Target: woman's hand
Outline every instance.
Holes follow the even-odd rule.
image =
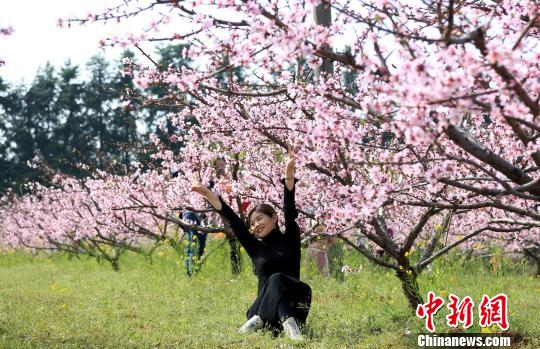
[[[285,183],[288,189],[292,190],[294,186],[295,166],[295,154],[293,149],[290,145],[288,148],[288,156],[285,169]]]
[[[289,147],[288,150],[288,156],[287,160],[285,173],[286,177],[294,177],[295,169],[295,155],[293,150],[292,147]]]
[[[191,190],[200,194],[205,197],[205,198],[213,207],[215,209],[219,211],[222,209],[222,205],[220,200],[219,199],[208,187],[201,185],[200,180],[196,177],[192,178],[192,183]]]
[[[211,190],[201,184],[199,179],[196,177],[195,176],[192,180],[191,190],[200,194],[206,197],[209,193],[212,193]]]

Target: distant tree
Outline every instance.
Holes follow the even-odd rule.
[[[28,90],[19,87],[9,93],[3,104],[4,112],[3,119],[7,128],[6,133],[8,144],[6,151],[10,164],[9,169],[5,177],[4,184],[16,189],[20,192],[24,191],[22,185],[28,181],[41,180],[40,172],[30,167],[29,163],[36,157],[50,158],[47,148],[51,147],[50,141],[53,137],[53,132],[59,122],[55,116],[54,104],[56,93],[57,79],[52,65],[46,64],[38,73]]]
[[[83,96],[85,92],[84,85],[79,79],[79,68],[72,65],[69,61],[59,70],[57,83],[58,83],[56,98],[54,102],[54,116],[56,120],[55,128],[52,132],[53,137],[43,148],[47,150],[45,160],[50,165],[61,172],[79,177],[85,175],[76,164],[84,162],[90,162],[94,157],[94,149],[90,141],[94,132],[86,117],[82,112],[83,108]]]

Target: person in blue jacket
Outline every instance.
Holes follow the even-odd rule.
[[[205,250],[207,233],[200,232],[195,229],[189,228],[185,229],[185,237],[187,244],[185,248],[184,263],[188,275],[192,276],[194,272],[200,270],[200,262]],[[187,224],[201,226],[201,219],[198,214],[192,211],[186,210],[181,213],[181,217]],[[171,173],[171,177],[174,178],[178,177],[180,171],[175,171]]]

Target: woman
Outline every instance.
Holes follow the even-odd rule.
[[[284,205],[285,231],[281,232],[277,223],[277,213],[270,205],[260,204],[254,207],[248,214],[248,222],[250,229],[243,221],[223,200],[196,180],[193,185],[192,190],[204,196],[214,208],[218,212],[229,221],[232,228],[255,266],[255,272],[258,277],[258,295],[253,304],[247,312],[248,321],[240,328],[240,332],[245,333],[256,331],[264,326],[278,330],[282,327],[288,336],[295,340],[302,338],[298,325],[305,323],[311,302],[311,287],[299,280],[300,274],[300,245],[301,241],[299,227],[296,221],[298,214],[295,204],[295,165],[294,158],[290,151],[285,171],[285,178],[281,181],[284,185]]]

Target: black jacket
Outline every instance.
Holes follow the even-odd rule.
[[[281,181],[284,187],[284,205],[285,231],[282,233],[278,227],[267,235],[264,239],[260,240],[250,233],[249,229],[243,220],[220,198],[222,209],[218,212],[230,222],[231,227],[236,234],[240,242],[252,260],[255,267],[255,272],[258,277],[258,291],[264,285],[269,276],[275,273],[283,273],[296,279],[300,279],[300,271],[301,243],[299,226],[296,221],[298,214],[295,203],[295,197],[296,179],[295,185],[292,190],[288,190],[285,184],[285,180],[283,178]]]

